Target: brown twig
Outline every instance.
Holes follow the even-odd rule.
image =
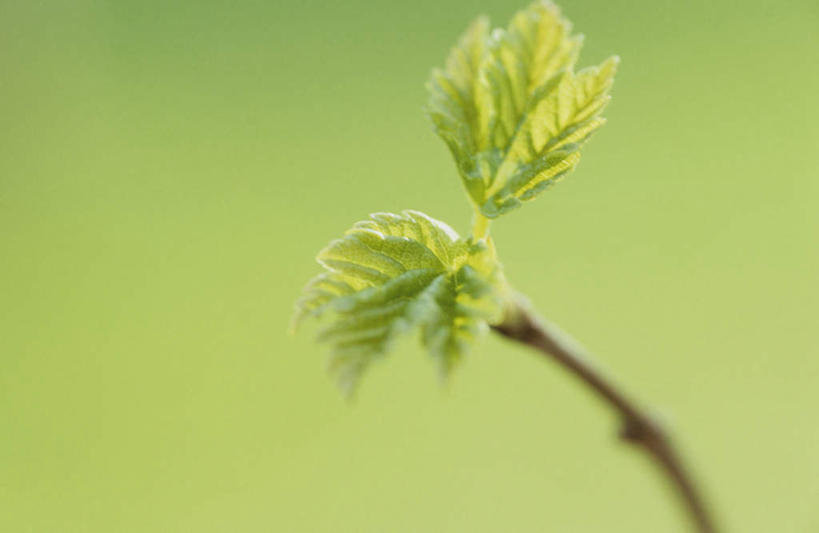
[[[515,304],[508,312],[503,322],[492,327],[494,331],[508,338],[529,346],[550,357],[585,383],[620,415],[622,422],[620,437],[626,442],[641,448],[658,464],[679,495],[700,533],[716,533],[717,529],[701,495],[664,429],[631,400],[616,386],[589,363],[581,348],[569,337],[555,326],[538,320],[523,302]]]

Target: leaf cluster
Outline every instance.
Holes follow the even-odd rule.
[[[331,345],[330,368],[344,390],[351,391],[368,365],[388,352],[397,338],[407,332],[418,329],[422,342],[446,377],[463,357],[474,338],[502,315],[507,289],[488,229],[489,221],[516,208],[549,187],[577,165],[581,147],[604,122],[601,113],[607,104],[618,60],[615,56],[597,66],[574,72],[583,39],[571,33],[571,25],[551,2],[540,0],[516,14],[507,27],[492,30],[484,16],[474,22],[451,51],[443,69],[434,70],[430,80],[427,111],[436,132],[448,146],[476,215],[472,237],[462,238],[446,224],[417,211],[405,211],[400,214],[376,213],[353,227],[319,253],[317,260],[324,270],[308,284],[298,303],[294,325],[309,317],[331,316],[318,338]]]

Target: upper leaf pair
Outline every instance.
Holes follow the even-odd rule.
[[[522,201],[529,200],[575,167],[580,157],[579,148],[604,122],[600,114],[607,103],[618,59],[614,56],[598,67],[587,68],[575,74],[574,69],[582,43],[582,36],[572,36],[570,24],[551,2],[540,1],[515,15],[507,29],[496,29],[490,32],[488,19],[480,18],[473,23],[450,54],[444,69],[434,71],[428,86],[430,93],[428,112],[438,134],[449,146],[468,194],[484,216],[493,218],[519,206]]]

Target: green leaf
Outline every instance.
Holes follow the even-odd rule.
[[[439,136],[445,141],[454,157],[464,184],[472,200],[480,204],[485,196],[485,180],[482,166],[476,155],[479,151],[479,117],[475,102],[475,92],[477,88],[478,71],[485,55],[489,29],[489,20],[482,16],[474,22],[462,37],[447,59],[445,70],[435,69],[428,83],[429,96],[428,113]]]
[[[405,211],[400,215],[385,213],[372,214],[369,220],[357,223],[341,238],[330,243],[316,258],[326,271],[309,282],[297,306],[294,326],[307,316],[332,315],[329,323],[320,332],[319,339],[332,345],[330,367],[344,390],[351,391],[362,373],[372,361],[385,354],[400,335],[415,328],[420,330],[422,343],[438,362],[443,374],[447,376],[467,351],[471,340],[486,328],[487,321],[499,314],[498,292],[501,282],[500,270],[493,250],[486,242],[461,239],[448,225],[415,211]]]
[[[580,147],[605,121],[600,115],[610,98],[609,93],[618,61],[614,56],[599,66],[575,72],[574,68],[582,45],[582,36],[572,36],[570,24],[552,2],[540,1],[515,15],[508,28],[488,31],[488,22],[482,18],[474,23],[451,52],[444,69],[434,71],[428,86],[430,97],[427,109],[436,132],[449,146],[468,194],[485,217],[494,218],[533,198],[574,168],[580,157]]]

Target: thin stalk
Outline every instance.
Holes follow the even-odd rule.
[[[487,238],[489,234],[490,224],[490,220],[482,214],[476,206],[473,216],[473,221],[472,234],[475,239],[479,240]]]
[[[590,363],[582,348],[567,335],[555,326],[539,320],[524,303],[514,303],[502,323],[492,326],[493,330],[510,339],[534,348],[555,361],[583,382],[620,416],[622,423],[620,436],[624,441],[645,451],[659,467],[675,490],[700,533],[717,533],[717,528],[701,494],[664,428],[635,403],[616,385]]]

